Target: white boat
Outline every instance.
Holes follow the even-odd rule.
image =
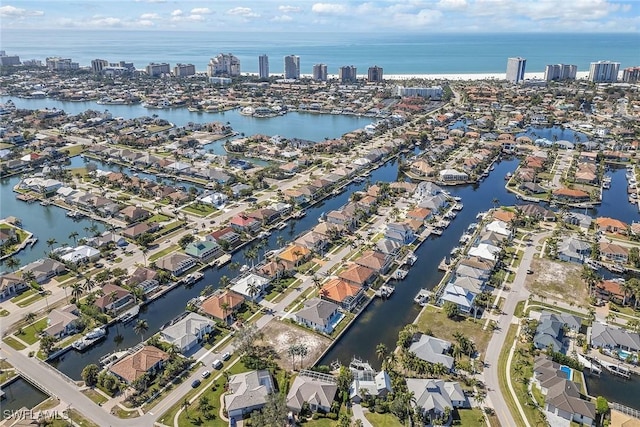
[[[406,257],[405,262],[406,265],[410,265],[410,266],[414,265],[417,260],[417,257],[413,252],[409,252]]]
[[[414,302],[422,306],[426,305],[428,302],[432,294],[432,292],[423,288],[419,290],[419,292],[414,298]]]
[[[247,264],[243,264],[245,265],[242,265],[239,271],[242,273],[243,273],[249,270],[250,268]]]
[[[99,328],[95,328],[84,336],[85,339],[91,340],[95,339],[100,338],[106,335],[106,329],[101,327],[97,327]]]
[[[464,206],[463,203],[459,202],[458,202],[451,208],[455,211],[459,211],[462,210]]]
[[[276,227],[277,229],[281,230],[287,227],[287,223],[283,221],[284,222],[279,223]]]
[[[260,239],[263,239],[269,237],[271,233],[267,231],[262,231],[256,236]]]
[[[394,277],[399,280],[403,280],[408,274],[408,270],[401,269],[397,269],[395,272],[395,273]]]

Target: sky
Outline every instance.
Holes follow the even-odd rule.
[[[342,1],[232,0],[2,0],[0,8],[0,26],[4,29],[22,29],[43,30],[61,28],[67,29],[138,30],[178,31],[187,30],[218,31],[231,31],[380,32],[554,32],[591,33],[640,32],[640,0],[398,0]]]

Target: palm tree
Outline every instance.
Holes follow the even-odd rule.
[[[260,292],[260,288],[253,282],[252,282],[248,284],[247,289],[248,294],[255,303],[255,298]]]
[[[494,208],[495,209],[496,209],[500,202],[499,203],[499,199],[494,197],[491,202]]]
[[[50,251],[54,245],[58,243],[56,239],[54,238],[51,238],[47,239],[46,243],[49,248]]]
[[[78,282],[71,284],[71,295],[74,300],[78,303],[81,296],[83,292],[83,285]]]
[[[258,252],[256,248],[257,247],[254,247],[249,249],[244,252],[244,255],[246,259],[251,261],[251,266],[253,270],[254,267],[254,262],[255,260],[258,256]]]
[[[114,342],[116,345],[116,349],[118,349],[120,345],[121,345],[124,340],[124,337],[120,334],[118,334],[114,336]]]
[[[276,239],[276,241],[277,245],[281,248],[283,247],[285,242],[285,238],[281,235],[279,235]]]
[[[149,327],[148,323],[147,321],[143,319],[139,319],[134,326],[133,331],[134,329],[134,333],[141,336],[141,342],[144,342],[144,334],[148,331]]]
[[[384,360],[387,355],[388,352],[386,347],[385,344],[381,343],[380,343],[376,346],[376,354],[378,358]]]
[[[21,263],[20,260],[14,257],[9,257],[4,261],[8,269],[11,270],[17,269],[17,267],[19,267]]]
[[[230,283],[231,282],[229,278],[225,275],[224,274],[221,278],[220,276],[219,283],[221,288],[226,288]]]
[[[95,287],[96,283],[92,280],[89,278],[85,278],[84,287],[83,285],[84,290],[88,292],[89,291]]]
[[[230,304],[227,302],[225,301],[220,304],[220,308],[222,309],[225,322],[227,321],[227,313],[230,307]]]
[[[35,282],[37,285],[35,274],[31,271],[23,271],[22,276],[23,280],[28,284],[33,287]]]
[[[24,315],[24,320],[26,323],[27,324],[32,324],[36,317],[36,314],[32,312],[29,312]],[[34,329],[35,331],[35,327],[36,326],[32,325]]]
[[[74,231],[69,234],[69,238],[73,240],[74,241],[74,245],[77,245],[77,239],[79,235],[80,234],[76,231]]]

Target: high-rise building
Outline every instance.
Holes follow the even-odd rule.
[[[15,55],[6,55],[6,51],[2,50],[1,52],[0,50],[0,65],[5,66],[16,66],[21,65],[21,62],[19,56]]]
[[[259,78],[262,79],[268,79],[269,77],[269,62],[268,57],[265,53],[265,55],[260,55],[259,58]]]
[[[208,73],[209,77],[218,76],[227,76],[232,77],[240,75],[240,60],[236,57],[230,53],[226,54],[221,53],[215,57],[210,59],[208,66]]]
[[[338,76],[341,83],[354,83],[357,79],[357,70],[355,66],[351,65],[352,66],[343,66],[339,68]]]
[[[149,63],[151,64],[147,65],[146,69],[148,76],[152,77],[156,77],[160,76],[164,74],[170,74],[171,70],[170,69],[170,65],[167,63]]]
[[[382,82],[383,80],[383,68],[379,67],[376,65],[377,66],[369,67],[368,72],[368,81],[371,82]]]
[[[577,65],[557,64],[552,65],[546,65],[544,79],[547,81],[559,80],[574,79],[576,78],[577,69]]]
[[[102,72],[104,68],[109,66],[109,62],[107,60],[101,59],[95,59],[91,61],[91,65],[92,71],[93,73],[98,74]]]
[[[179,77],[184,77],[191,76],[196,74],[195,66],[192,64],[185,64],[177,63],[175,67],[174,68],[174,73],[173,71],[174,76]]]
[[[524,78],[526,65],[526,59],[519,57],[511,57],[513,58],[508,58],[506,74],[506,80],[516,84],[525,79]]]
[[[636,66],[634,67],[629,67],[624,69],[623,72],[623,76],[622,78],[623,82],[628,83],[633,83],[640,82],[640,66]]]
[[[608,61],[599,61],[590,63],[590,69],[589,73],[588,80],[592,82],[597,83],[616,82],[618,78],[620,63]]]
[[[299,56],[294,55],[284,56],[284,79],[300,79],[300,60]]]
[[[79,69],[79,64],[76,62],[72,62],[72,60],[68,58],[52,57],[47,57],[46,60],[46,65],[49,70],[56,71],[61,71],[74,70]]]
[[[328,76],[327,71],[327,65],[322,63],[318,64],[314,64],[313,69],[313,73],[312,75],[314,80],[321,81],[326,81]]]

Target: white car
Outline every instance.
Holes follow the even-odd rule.
[[[202,374],[203,379],[204,378],[208,378],[210,376],[210,372],[209,370],[205,370]]]

